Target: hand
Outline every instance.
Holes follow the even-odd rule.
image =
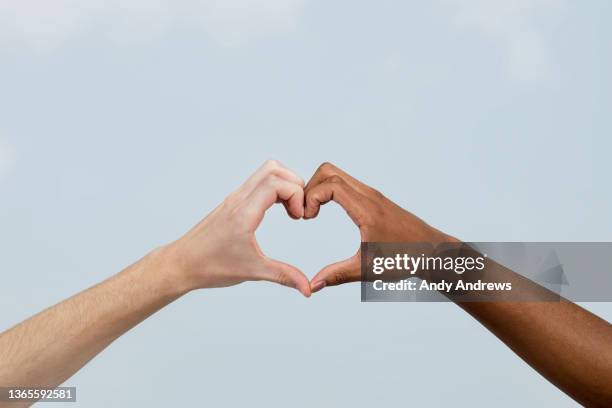
[[[304,189],[305,199],[304,219],[316,218],[321,205],[333,200],[342,206],[359,229],[362,242],[426,242],[430,243],[451,242],[456,240],[432,227],[414,215],[398,206],[376,190],[357,180],[332,164],[324,163],[317,170]],[[312,293],[318,291],[327,286],[337,285],[348,282],[360,281],[361,277],[360,249],[356,254],[350,258],[324,267],[311,281],[311,287]]]
[[[180,271],[191,289],[232,286],[245,281],[267,280],[298,289],[307,298],[311,293],[308,278],[298,269],[288,264],[268,258],[263,254],[256,241],[255,231],[262,221],[265,211],[277,202],[283,203],[289,216],[295,219],[303,218],[304,181],[294,173],[275,161],[268,161],[253,174],[242,186],[232,193],[202,221],[181,238],[162,250]]]

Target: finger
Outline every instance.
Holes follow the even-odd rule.
[[[307,184],[305,188],[306,191],[312,188],[333,176],[341,176],[353,189],[365,195],[371,188],[367,185],[358,180],[331,163],[325,162],[319,166]]]
[[[261,279],[273,282],[299,290],[305,297],[310,297],[311,295],[310,283],[307,277],[298,269],[293,266],[286,263],[268,258],[266,261],[266,266]]]
[[[296,220],[302,218],[293,214],[293,212],[290,208],[288,201],[280,200],[281,199],[277,200],[277,203],[282,203],[289,217]],[[302,204],[302,215],[303,213],[303,202]]]
[[[274,175],[270,175],[263,180],[249,196],[245,198],[245,206],[244,210],[252,222],[252,226],[256,228],[263,218],[265,211],[278,201],[286,202],[286,208],[290,215],[295,218],[302,218],[304,213],[304,194],[302,186],[280,178]]]
[[[276,160],[267,160],[262,166],[251,175],[239,189],[239,192],[243,195],[247,195],[253,191],[265,178],[271,175],[274,175],[280,178],[299,185],[303,187],[304,183],[303,179]]]
[[[334,286],[350,282],[356,282],[361,280],[360,259],[358,255],[356,255],[348,259],[324,267],[311,281],[311,290],[313,294],[328,286]]]
[[[356,191],[352,187],[346,183],[344,179],[337,175],[329,178],[316,186],[305,192],[305,200],[304,219],[315,218],[319,211],[321,205],[333,200],[342,206],[356,225],[360,227],[363,223],[367,213],[363,206],[367,198]]]

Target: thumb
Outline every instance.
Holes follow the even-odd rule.
[[[268,258],[266,261],[266,271],[264,279],[273,282],[299,290],[305,297],[310,297],[311,293],[310,284],[308,278],[304,275],[302,271],[291,265],[283,262]]]
[[[334,286],[350,282],[356,282],[361,280],[361,275],[360,254],[358,253],[352,257],[342,261],[331,264],[323,268],[311,281],[310,286],[313,294],[327,286]]]

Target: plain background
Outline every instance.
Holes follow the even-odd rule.
[[[49,1],[0,2],[0,326],[1,330],[117,272],[157,246],[177,238],[212,209],[266,159],[275,157],[307,179],[322,161],[333,162],[440,229],[469,241],[612,241],[610,138],[612,105],[610,2],[537,0],[503,1],[454,0],[425,2],[277,1],[268,0]],[[453,304],[361,304],[359,285],[329,288],[307,300],[294,291],[266,283],[246,283],[229,289],[196,291],[173,303],[119,339],[65,384],[78,387],[78,406],[270,406],[572,406],[576,404],[532,370],[483,327]],[[353,254],[359,243],[357,231],[340,208],[330,203],[314,221],[291,221],[280,207],[270,210],[257,235],[268,255],[291,262],[311,276],[327,263]],[[609,321],[612,317],[610,303],[584,305]]]

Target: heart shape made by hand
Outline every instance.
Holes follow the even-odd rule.
[[[265,280],[296,288],[307,297],[324,287],[361,280],[360,251],[350,258],[326,266],[310,281],[302,271],[291,265],[265,256],[255,239],[255,232],[262,221],[266,210],[276,203],[283,203],[290,217],[297,219],[311,219],[316,217],[322,204],[332,201],[338,202],[358,228],[362,242],[443,242],[452,239],[390,201],[379,192],[354,178],[330,163],[320,165],[306,186],[299,176],[276,161],[266,161],[245,183],[232,193],[202,221],[186,234],[167,248],[170,257],[186,276],[190,288],[220,287],[233,285],[250,280]]]
[[[316,171],[304,188],[304,208],[303,219],[312,219],[318,216],[321,206],[331,201],[337,202],[346,212],[349,217],[359,229],[361,242],[448,242],[456,240],[430,226],[420,219],[392,202],[379,192],[351,176],[331,163],[323,163]],[[327,286],[332,286],[350,282],[355,282],[361,280],[361,251],[359,247],[355,254],[348,258],[328,265],[321,269],[310,281],[311,292],[316,292]]]

